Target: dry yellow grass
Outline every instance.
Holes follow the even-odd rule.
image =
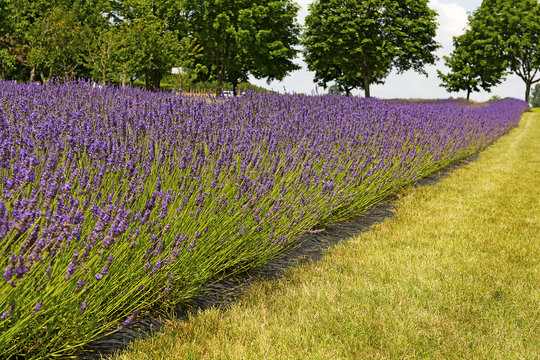
[[[163,333],[132,345],[129,350],[116,355],[114,359],[415,359],[540,359],[540,113],[526,113],[518,127],[483,152],[475,162],[454,172],[437,185],[407,190],[397,203],[395,217],[374,226],[370,231],[328,250],[322,260],[290,270],[281,280],[256,284],[236,303],[226,310],[210,309],[191,315],[189,321],[169,324]]]

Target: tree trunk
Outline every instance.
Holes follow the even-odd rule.
[[[222,85],[223,81],[223,65],[220,65],[218,72],[217,82],[218,90],[218,94],[216,95],[221,96],[223,93]]]
[[[233,90],[233,95],[235,96],[239,95],[237,93],[238,88],[237,90],[238,86],[238,80],[237,82],[236,80],[232,82]]]
[[[346,96],[349,97],[351,96],[351,88],[347,88],[346,86],[345,90]]]
[[[149,90],[151,89],[150,80],[150,71],[151,70],[147,69],[145,71],[145,88]]]
[[[364,86],[365,96],[366,98],[370,98],[371,97],[370,92],[370,82],[368,78],[364,78]]]
[[[160,73],[156,70],[154,70],[153,73],[152,86],[154,91],[160,89],[161,77]]]
[[[35,67],[36,66],[32,67],[30,74],[30,82],[34,82],[35,78]]]
[[[125,69],[122,73],[122,88],[125,88],[126,84],[126,76]]]
[[[469,87],[467,90],[467,95],[466,99],[469,100],[470,100],[471,89]]]
[[[526,87],[525,100],[529,105],[530,99],[530,95],[532,82],[530,81],[526,81]]]
[[[145,86],[148,90],[152,90],[154,91],[160,88],[161,76],[161,75],[157,69],[147,69],[145,72]]]

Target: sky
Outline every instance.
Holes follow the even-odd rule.
[[[437,76],[437,69],[445,73],[448,71],[442,57],[451,53],[453,49],[452,38],[463,33],[467,23],[468,14],[480,6],[482,0],[430,0],[429,6],[439,13],[437,20],[439,24],[436,39],[442,46],[435,54],[440,58],[434,66],[425,66],[428,76],[409,71],[399,74],[393,72],[387,77],[383,85],[371,85],[371,96],[379,98],[432,98],[466,97],[466,91],[450,93],[440,86],[441,81]],[[317,87],[313,79],[315,74],[307,70],[307,66],[301,55],[295,61],[302,69],[293,72],[281,81],[273,81],[269,84],[264,80],[250,78],[251,83],[281,92],[293,92],[310,94],[315,93]],[[471,93],[471,100],[486,101],[493,96],[523,98],[525,93],[525,85],[520,78],[513,74],[507,76],[505,81],[492,89],[491,93],[483,92]],[[296,0],[300,6],[300,10],[298,19],[300,24],[304,25],[304,19],[308,12],[308,6],[313,0]],[[353,94],[363,96],[363,89],[353,90]],[[325,92],[322,88],[318,87],[318,93]]]

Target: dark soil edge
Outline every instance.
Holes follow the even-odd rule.
[[[163,329],[166,321],[182,321],[186,319],[189,312],[201,310],[211,307],[225,307],[232,303],[245,288],[255,281],[262,281],[274,279],[281,277],[285,271],[299,264],[317,261],[322,258],[325,250],[336,244],[367,231],[373,225],[393,216],[396,202],[396,194],[384,201],[374,205],[370,210],[359,216],[331,225],[320,231],[303,235],[298,246],[285,255],[259,268],[251,269],[241,274],[237,274],[208,285],[203,293],[189,303],[181,306],[175,310],[176,316],[172,319],[154,317],[136,320],[131,326],[123,328],[114,333],[98,339],[86,346],[76,358],[85,360],[106,359],[112,354],[125,348],[137,339],[144,339]],[[474,161],[478,158],[479,152],[466,158],[455,162],[415,182],[413,186],[417,187],[422,186],[435,185],[450,173],[455,170]]]

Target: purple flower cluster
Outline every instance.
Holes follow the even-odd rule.
[[[482,107],[467,108],[448,101],[413,104],[336,96],[252,95],[225,100],[199,99],[164,93],[154,93],[139,89],[95,88],[82,81],[44,85],[0,82],[0,264],[4,276],[0,286],[0,335],[0,343],[23,347],[51,330],[39,331],[39,322],[55,316],[66,333],[89,321],[90,326],[106,326],[118,321],[128,325],[136,312],[158,301],[188,299],[205,282],[223,272],[263,263],[290,246],[305,231],[366,210],[374,202],[441,167],[480,150],[515,126],[528,104],[513,98]],[[77,344],[84,340],[71,338],[63,342]],[[114,298],[115,310],[109,308]]]

